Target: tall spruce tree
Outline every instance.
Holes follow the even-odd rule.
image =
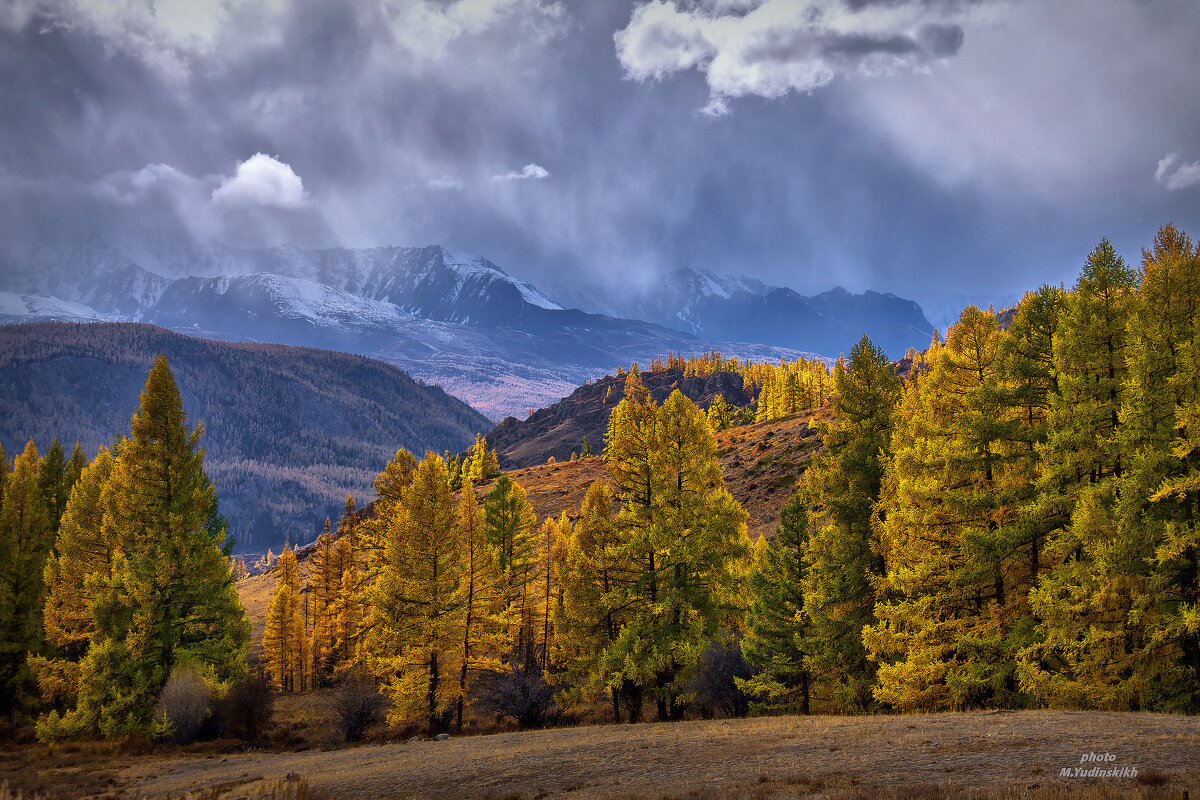
[[[1010,437],[1009,489],[1012,493],[1011,504],[1014,516],[1007,522],[1014,528],[1024,528],[1015,537],[1025,542],[1027,579],[1031,586],[1037,584],[1042,564],[1042,551],[1046,537],[1055,526],[1053,516],[1045,514],[1038,497],[1038,489],[1043,479],[1043,454],[1051,431],[1050,406],[1059,391],[1059,373],[1055,363],[1053,343],[1066,301],[1066,293],[1058,287],[1043,286],[1036,291],[1027,293],[1016,310],[1009,329],[1000,344],[1001,371],[1005,382],[1004,402],[1013,416],[1013,424],[1004,429]]]
[[[59,523],[66,506],[71,487],[68,483],[67,470],[68,466],[63,448],[56,436],[52,441],[46,453],[39,462],[37,478],[38,489],[42,496],[52,533],[57,534]]]
[[[969,306],[949,331],[945,343],[899,409],[904,422],[897,428],[886,484],[887,512],[879,526],[889,597],[876,606],[877,623],[864,629],[864,643],[881,663],[874,695],[882,702],[899,708],[942,709],[978,705],[1009,706],[1025,702],[1017,693],[1016,658],[1021,639],[1019,632],[1027,610],[1022,597],[1029,591],[1028,575],[1015,565],[1022,563],[1023,528],[1008,524],[1015,518],[1011,467],[1014,415],[1005,403],[999,353],[1000,334],[993,316]]]
[[[67,496],[68,500],[75,485],[81,477],[85,468],[90,464],[80,444],[76,442],[73,448],[71,457],[66,466],[65,475],[65,480]]]
[[[78,706],[62,723],[52,719],[42,732],[49,737],[71,733],[115,735],[148,727],[157,695],[176,664],[193,663],[210,674],[217,683],[227,683],[242,675],[250,628],[234,584],[229,554],[233,544],[219,515],[214,490],[203,470],[202,427],[190,427],[165,356],[159,356],[148,376],[128,437],[120,443],[115,469],[103,492],[105,539],[117,542],[110,582],[98,588],[92,611],[96,627],[80,670]]]
[[[883,577],[884,562],[871,524],[881,493],[885,459],[891,454],[894,411],[902,388],[883,351],[864,336],[852,349],[849,358],[836,362],[833,375],[833,420],[815,423],[825,449],[804,474],[801,490],[816,510],[808,546],[808,563],[804,585],[809,669],[820,678],[835,706],[844,710],[861,710],[869,707],[876,668],[862,644],[862,628],[875,622],[876,586]]]
[[[44,701],[62,710],[73,706],[79,683],[79,668],[95,630],[93,611],[95,587],[107,585],[111,580],[117,542],[109,536],[115,531],[102,525],[104,510],[102,495],[115,467],[115,461],[106,448],[101,448],[93,462],[84,468],[72,492],[63,515],[53,551],[46,564],[44,575],[46,590],[44,617],[46,639],[52,650],[44,657],[31,657],[31,665],[37,675]]]
[[[1043,450],[1043,466],[1038,496],[1038,511],[1053,526],[1045,545],[1046,566],[1029,598],[1037,625],[1037,637],[1024,651],[1021,667],[1022,687],[1046,703],[1079,707],[1125,708],[1141,704],[1143,685],[1130,681],[1133,666],[1126,658],[1126,633],[1135,633],[1123,625],[1134,605],[1127,591],[1110,596],[1109,559],[1120,546],[1117,514],[1122,476],[1128,468],[1120,417],[1128,383],[1129,329],[1136,298],[1137,277],[1105,239],[1090,254],[1072,293],[1067,298],[1054,339],[1055,366],[1059,375],[1059,392],[1051,394],[1048,415],[1050,432]],[[1124,565],[1113,574],[1127,573]]]
[[[691,671],[706,640],[714,636],[722,619],[737,609],[732,587],[745,568],[750,551],[744,511],[724,487],[714,436],[703,413],[676,389],[658,409],[631,372],[624,399],[610,416],[605,459],[622,504],[617,520],[619,560],[627,567],[613,594],[613,602],[628,611],[628,621],[602,659],[599,668],[607,674],[618,675],[636,685],[653,687],[659,719],[680,719],[684,709],[683,698]]]
[[[783,507],[773,540],[763,537],[756,545],[755,565],[747,583],[749,599],[741,648],[746,659],[757,671],[753,677],[739,684],[743,691],[756,698],[763,707],[797,709],[806,715],[810,712],[812,679],[807,660],[809,656],[808,629],[811,625],[804,610],[804,590],[808,569],[809,518],[805,493],[797,490]]]
[[[366,648],[373,671],[384,680],[384,690],[394,703],[388,715],[390,724],[407,724],[424,719],[431,734],[446,729],[453,719],[459,697],[464,619],[460,542],[444,459],[428,452],[419,465],[404,502],[391,507],[391,518],[385,521],[387,538],[377,584],[371,589],[371,617]]]
[[[601,667],[604,655],[616,640],[628,619],[626,609],[620,607],[616,594],[618,581],[631,573],[630,565],[623,563],[613,511],[613,493],[608,484],[598,481],[591,484],[584,498],[579,520],[572,531],[563,568],[563,604],[555,612],[554,620],[558,657],[565,665],[564,679],[569,687],[563,691],[567,696],[591,699],[606,691],[610,697],[615,721],[620,724],[622,704],[628,708],[630,722],[640,722],[643,688],[620,671],[607,671]]]
[[[5,482],[3,504],[0,514],[0,715],[13,719],[30,709],[35,699],[36,683],[27,661],[28,653],[40,654],[43,641],[44,566],[52,544],[51,516],[46,505],[46,498],[38,479],[39,456],[31,438],[22,453],[14,459],[12,471]]]
[[[499,568],[496,553],[487,540],[483,513],[468,476],[463,484],[457,519],[463,587],[463,614],[461,666],[459,677],[459,695],[456,708],[456,729],[461,731],[464,711],[471,683],[476,675],[500,672],[504,658],[511,650],[512,626],[506,613],[507,585],[504,574]]]
[[[510,658],[519,664],[531,664],[534,660],[536,608],[536,594],[534,590],[537,562],[535,526],[537,519],[528,501],[526,490],[503,472],[495,481],[483,501],[486,538],[495,552],[499,569],[504,573],[506,588],[506,606],[510,623],[514,626],[513,637],[514,650]]]

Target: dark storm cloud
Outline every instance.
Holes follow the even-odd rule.
[[[1195,6],[1181,2],[1042,4],[980,0],[869,0],[550,3],[536,0],[200,0],[103,5],[76,0],[25,1],[0,12],[0,233],[7,244],[91,233],[143,251],[169,251],[174,243],[349,245],[438,243],[481,254],[534,281],[628,289],[665,270],[695,265],[820,292],[836,283],[911,295],[941,315],[960,301],[1003,301],[1044,280],[1069,280],[1099,236],[1108,235],[1131,256],[1167,218],[1196,229],[1199,186],[1192,178],[1200,148]]]
[[[939,58],[947,58],[957,54],[963,43],[965,34],[961,26],[946,24],[929,24],[921,27],[917,34],[917,39],[923,48],[933,56]]]

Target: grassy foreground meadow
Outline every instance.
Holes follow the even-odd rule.
[[[283,752],[254,749],[232,752],[213,746],[147,753],[81,753],[75,745],[10,749],[0,756],[4,775],[30,799],[35,786],[47,797],[192,798],[207,800],[268,797],[349,800],[376,798],[689,798],[1015,798],[1200,797],[1200,719],[1178,715],[1051,711],[981,712],[850,717],[790,716],[658,724],[592,726],[453,738],[446,741],[395,742]],[[1060,777],[1064,768],[1136,769],[1136,777]],[[1092,752],[1108,761],[1080,763]],[[103,772],[104,781],[86,781]]]

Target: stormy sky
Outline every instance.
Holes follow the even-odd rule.
[[[132,253],[166,254],[181,244],[352,246],[439,244],[484,255],[514,274],[551,287],[575,284],[627,292],[662,271],[688,266],[749,275],[811,294],[834,286],[892,292],[918,300],[942,326],[967,302],[1004,304],[1042,282],[1072,282],[1087,252],[1105,235],[1132,261],[1165,221],[1200,235],[1200,3],[1183,0],[295,0],[4,0],[0,5],[0,236],[11,247],[96,235]]]

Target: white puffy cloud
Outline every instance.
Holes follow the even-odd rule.
[[[532,179],[539,180],[547,178],[550,174],[546,169],[535,163],[525,164],[521,171],[513,171],[503,174],[494,175],[492,180],[497,181],[527,180]]]
[[[938,60],[956,55],[963,41],[964,4],[955,0],[901,0],[879,4],[857,0],[826,0],[803,5],[792,0],[752,0],[690,4],[674,0],[654,0],[636,7],[627,26],[613,35],[618,58],[627,77],[641,81],[662,79],[678,72],[694,69],[705,74],[711,97],[703,112],[715,116],[729,113],[728,99],[747,96],[777,98],[792,92],[808,92],[826,85],[839,76],[880,76],[925,69]]]
[[[245,161],[238,164],[236,174],[222,180],[220,185],[212,192],[212,199],[215,203],[239,206],[258,206],[295,209],[308,205],[302,180],[289,165],[263,153],[257,153]]]
[[[1180,190],[1200,183],[1200,160],[1185,164],[1177,164],[1179,157],[1177,153],[1168,153],[1159,161],[1154,175],[1155,181],[1169,190]]]

